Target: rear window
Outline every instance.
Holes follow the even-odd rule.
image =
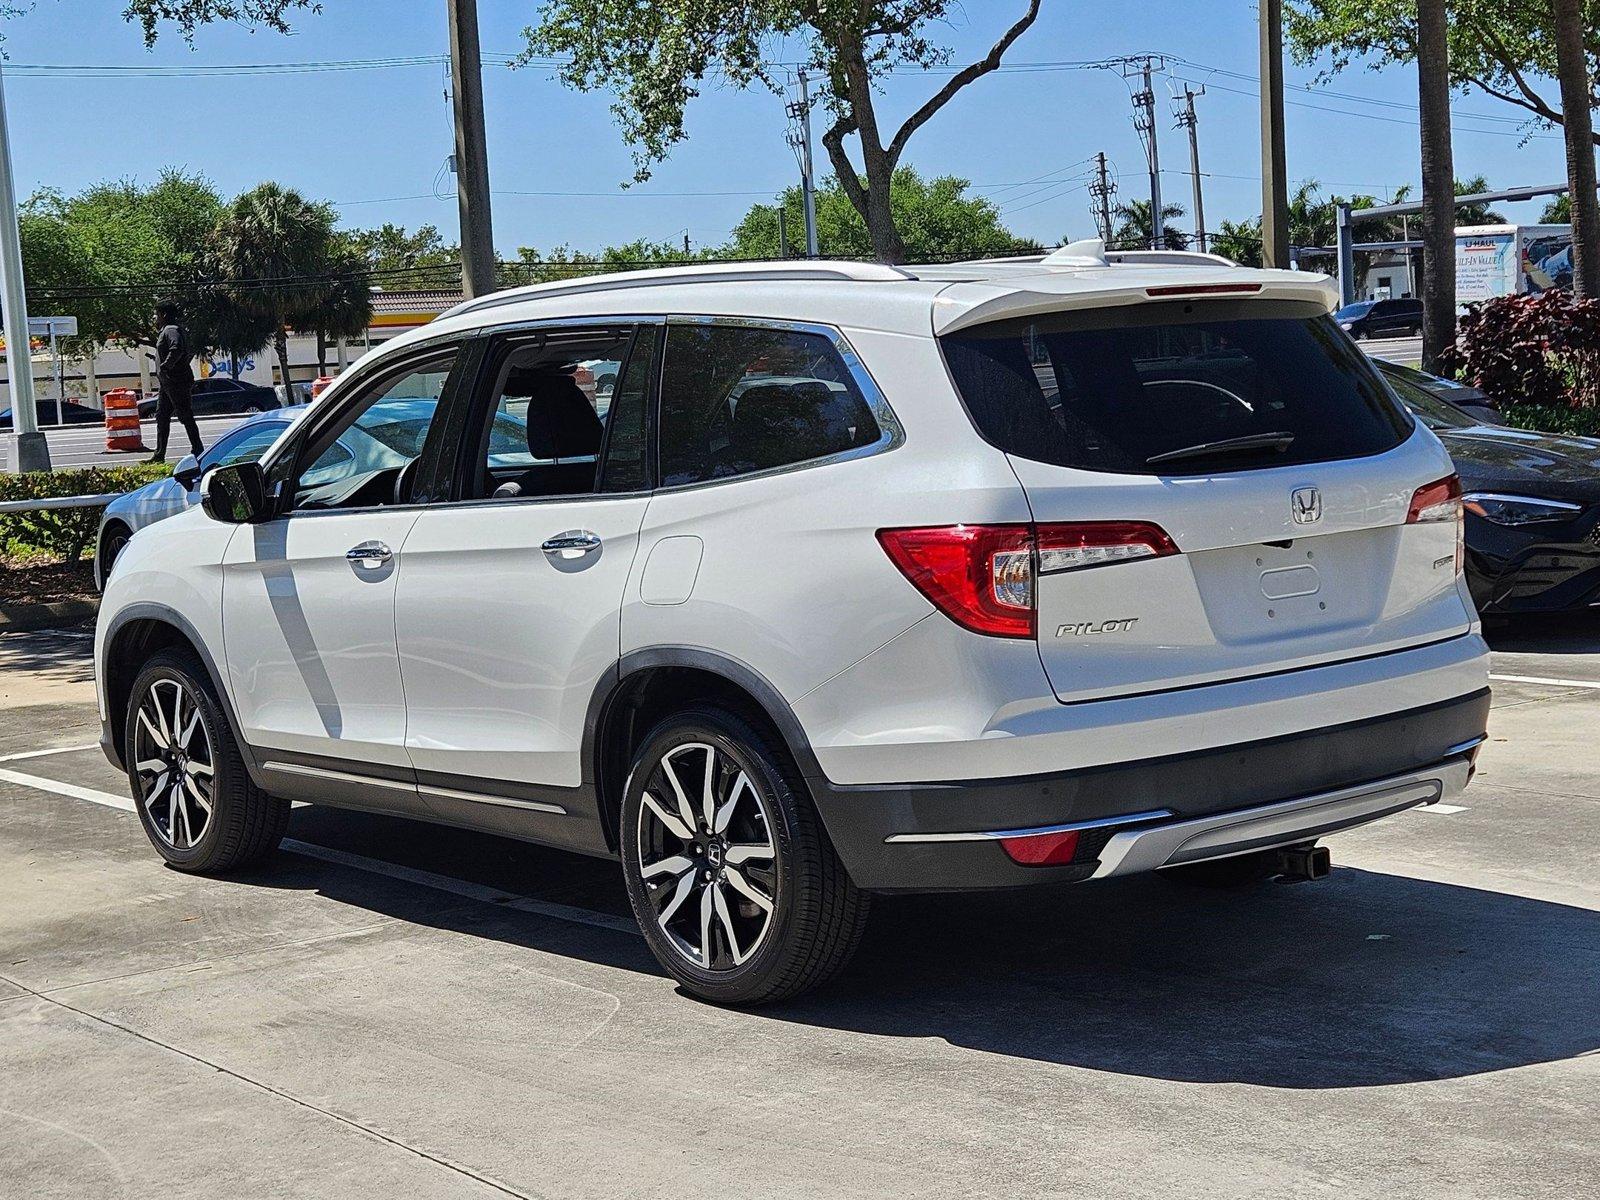
[[[1117,473],[1195,475],[1367,456],[1390,450],[1407,437],[1413,425],[1359,349],[1317,305],[1255,301],[1147,304],[1137,308],[1101,309],[982,326],[941,339],[946,358],[964,404],[984,439],[1008,453],[1061,466]]]

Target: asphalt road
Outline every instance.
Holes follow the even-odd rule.
[[[228,879],[191,878],[163,867],[134,819],[124,783],[98,755],[86,639],[59,635],[0,636],[0,1196],[25,1197],[407,1196],[940,1197],[1532,1197],[1592,1195],[1600,1172],[1600,753],[1600,619],[1524,628],[1498,642],[1492,740],[1463,799],[1331,838],[1335,872],[1325,881],[1221,896],[1138,877],[1058,891],[882,900],[855,966],[827,991],[756,1013],[715,1009],[679,995],[645,953],[612,866],[498,839],[331,810],[296,809],[285,849],[261,869]]]

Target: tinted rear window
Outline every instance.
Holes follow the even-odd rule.
[[[1095,310],[978,327],[941,339],[948,363],[965,405],[984,438],[1007,453],[1054,464],[1097,471],[1173,475],[1205,474],[1367,456],[1394,448],[1411,432],[1411,420],[1338,325],[1315,305],[1211,301]],[[1293,435],[1287,448],[1221,452],[1152,465],[1150,458],[1207,444],[1271,433]]]

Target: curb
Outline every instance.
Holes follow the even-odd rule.
[[[91,620],[98,614],[99,598],[75,598],[66,600],[20,603],[0,606],[0,633],[37,631],[61,628]]]

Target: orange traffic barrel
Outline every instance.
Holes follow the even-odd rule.
[[[120,387],[105,393],[103,399],[106,429],[106,450],[114,452],[144,452],[147,448],[142,442],[137,392]]]

